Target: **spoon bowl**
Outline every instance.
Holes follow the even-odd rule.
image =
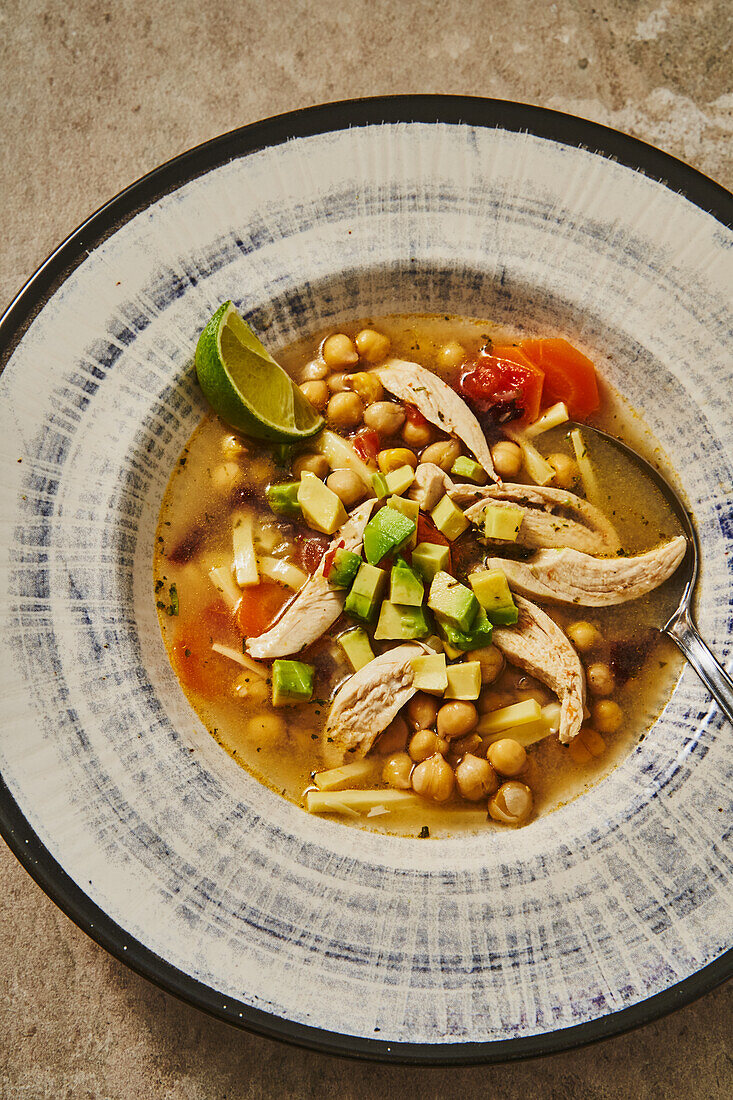
[[[730,722],[733,723],[733,681],[709,648],[699,633],[695,620],[693,603],[696,583],[699,573],[700,547],[693,519],[677,492],[656,468],[628,445],[605,431],[586,424],[570,424],[571,428],[580,428],[586,441],[594,436],[615,448],[657,487],[676,517],[687,540],[687,552],[677,571],[682,588],[677,607],[660,630],[672,639],[695,670]]]

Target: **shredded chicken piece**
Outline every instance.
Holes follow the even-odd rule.
[[[455,434],[462,440],[493,480],[497,480],[486,438],[478,421],[466,404],[451,387],[430,371],[413,362],[392,358],[372,371],[388,391],[402,400],[415,406],[425,418],[446,432]]]
[[[257,659],[277,658],[297,653],[318,639],[336,620],[342,612],[347,594],[346,590],[331,588],[324,575],[325,565],[329,553],[339,546],[357,553],[361,551],[364,530],[376,502],[370,499],[354,509],[324,554],[316,571],[299,590],[292,601],[286,606],[279,619],[265,633],[247,640],[246,647],[250,656]]]
[[[418,463],[415,472],[415,479],[408,492],[409,498],[417,502],[423,511],[430,511],[453,485],[451,478],[435,463]]]
[[[500,558],[487,559],[487,567],[503,569],[511,588],[534,598],[590,607],[606,607],[636,599],[658,587],[674,573],[684,557],[687,546],[687,539],[681,535],[654,549],[634,557],[598,558],[570,549],[538,551],[529,562],[523,563]]]
[[[583,720],[586,688],[584,671],[576,651],[564,633],[545,612],[528,600],[516,595],[515,600],[519,613],[518,623],[511,627],[494,627],[492,641],[508,660],[544,683],[557,695],[561,705],[559,740],[567,744],[579,733]]]
[[[374,659],[349,678],[337,693],[332,704],[322,742],[324,759],[329,767],[338,766],[348,754],[349,759],[359,759],[367,754],[378,737],[415,692],[413,685],[414,674],[411,662],[413,658],[430,651],[418,642],[397,646]]]
[[[518,540],[521,545],[544,548],[571,547],[585,553],[601,556],[615,556],[622,546],[612,522],[598,508],[569,491],[548,487],[504,483],[500,486],[478,486],[467,484],[455,484],[450,491],[451,498],[460,506],[470,505],[466,510],[466,516],[475,523],[487,502],[511,502],[526,509]],[[558,511],[569,513],[576,519],[561,515]]]
[[[478,526],[482,527],[484,514],[489,504],[502,508],[520,509],[522,517],[515,544],[535,549],[570,547],[585,553],[601,556],[609,552],[607,541],[598,533],[570,519],[555,515],[540,508],[529,508],[508,501],[491,499],[478,501],[465,510],[465,516]]]

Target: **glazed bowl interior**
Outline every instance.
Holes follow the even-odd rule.
[[[7,717],[0,739],[0,764],[9,791],[49,854],[126,938],[181,975],[226,1017],[311,1042],[312,1033],[428,1051],[487,1050],[493,1044],[539,1037],[605,1018],[673,986],[717,958],[725,947],[724,892],[715,856],[723,820],[706,796],[711,786],[730,795],[731,767],[723,752],[721,719],[689,669],[647,737],[608,778],[577,800],[521,830],[429,842],[365,832],[308,815],[256,781],[220,749],[188,704],[171,669],[160,637],[152,590],[152,559],[160,502],[182,448],[206,409],[191,369],[197,333],[219,303],[230,297],[273,350],[322,327],[373,314],[425,312],[484,317],[514,329],[563,335],[583,348],[659,439],[700,529],[703,551],[698,612],[707,637],[724,660],[731,647],[729,515],[733,429],[724,411],[733,378],[724,358],[724,278],[718,222],[660,184],[591,153],[527,135],[459,126],[382,126],[306,137],[224,162],[153,202],[94,248],[50,298],[15,350],[2,377],[8,482],[5,487],[3,675]]]

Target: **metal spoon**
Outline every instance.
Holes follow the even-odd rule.
[[[700,552],[698,538],[692,518],[674,489],[654,467],[630,447],[610,434],[586,424],[572,424],[580,429],[586,439],[592,434],[615,447],[637,466],[659,489],[677,518],[687,539],[687,551],[676,575],[685,583],[678,606],[661,630],[675,642],[731,723],[733,723],[733,680],[720,664],[698,632],[692,607],[695,585],[697,580]]]

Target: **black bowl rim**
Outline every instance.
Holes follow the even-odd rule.
[[[381,123],[448,123],[522,132],[589,151],[622,164],[659,182],[733,229],[733,197],[725,188],[681,161],[634,137],[574,116],[528,104],[474,97],[441,95],[404,95],[340,101],[302,108],[232,130],[175,157],[137,180],[101,207],[64,240],[31,277],[0,317],[0,370],[4,366],[16,344],[52,293],[93,248],[139,211],[194,178],[237,157],[299,137]],[[262,1036],[333,1055],[404,1065],[440,1066],[508,1062],[572,1049],[637,1028],[685,1005],[724,982],[733,972],[733,948],[676,985],[635,1004],[588,1022],[534,1036],[470,1043],[399,1043],[332,1032],[287,1020],[226,997],[186,974],[132,938],[105,914],[64,871],[30,826],[4,781],[0,776],[0,833],[22,865],[55,904],[98,944],[123,963],[169,993],[219,1019]]]

